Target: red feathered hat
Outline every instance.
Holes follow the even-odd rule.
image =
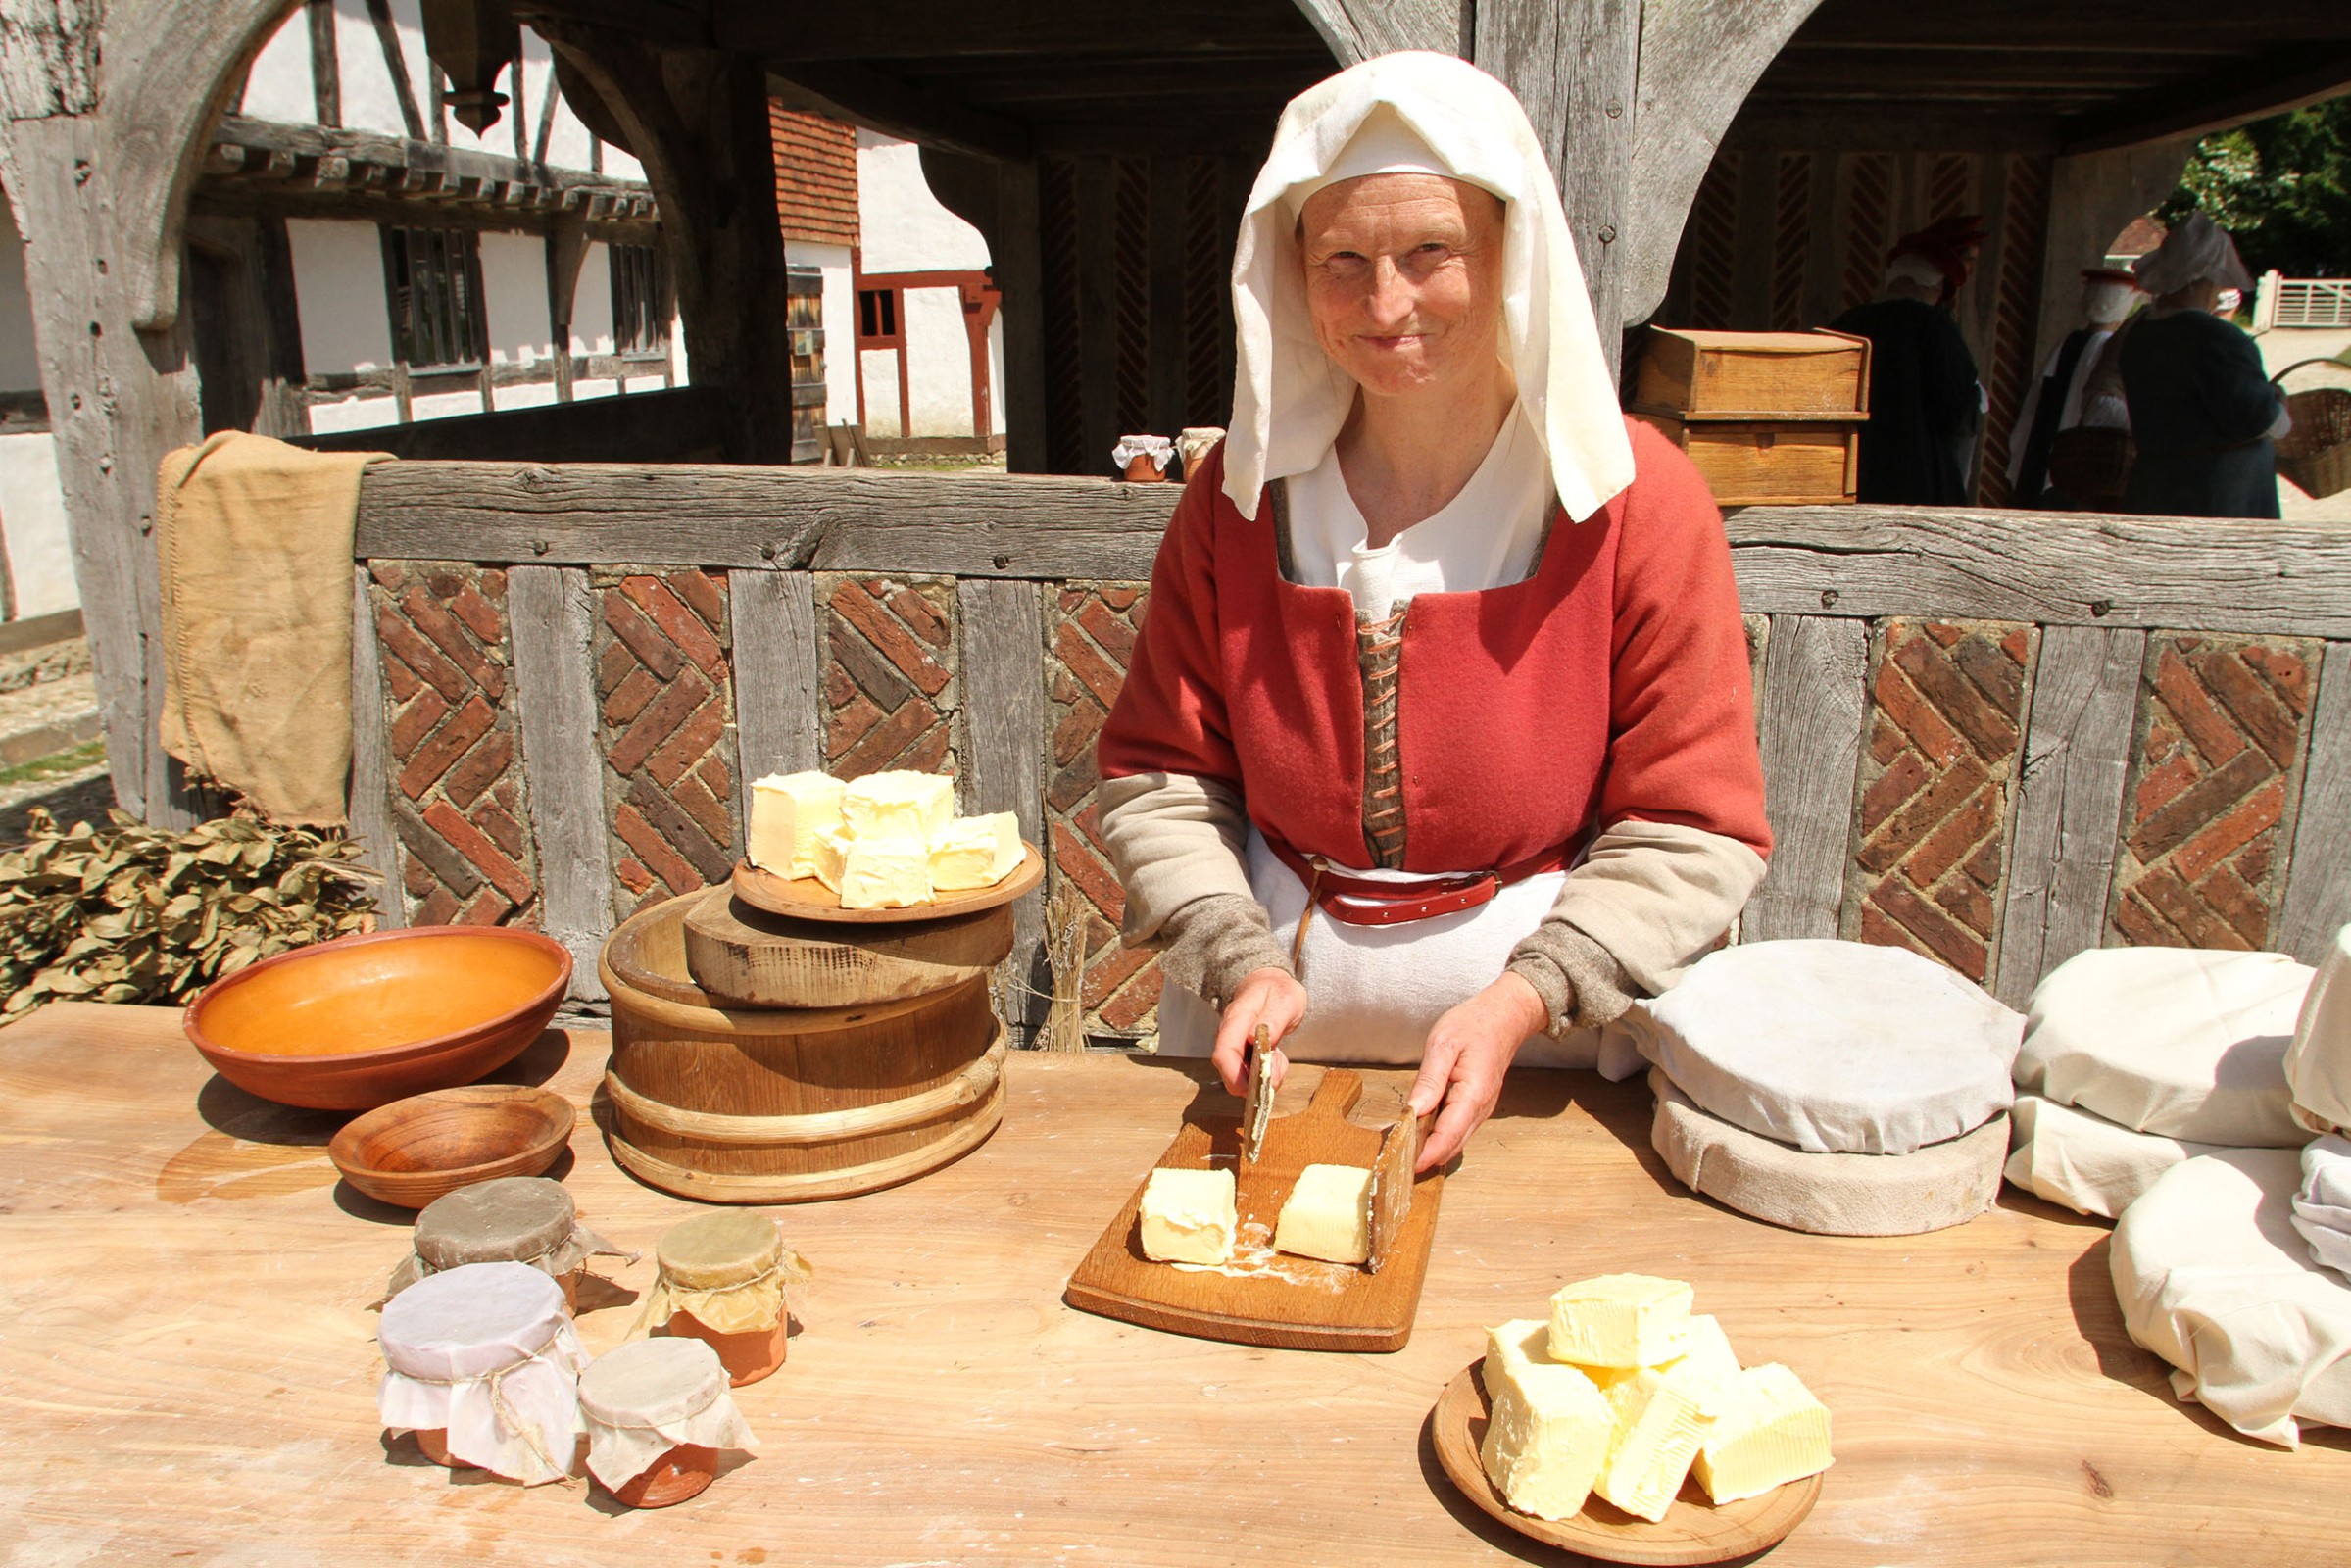
[[[1941,270],[1944,281],[1938,303],[1948,305],[1969,275],[1971,255],[1987,237],[1982,215],[1955,215],[1898,239],[1886,255],[1888,264],[1904,256],[1919,256]]]

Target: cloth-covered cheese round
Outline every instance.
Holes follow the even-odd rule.
[[[2020,1093],[2011,1110],[2012,1150],[2003,1174],[2016,1187],[2083,1214],[2116,1218],[2169,1168],[2197,1155],[2226,1152],[2219,1146],[2183,1141],[2136,1131],[2081,1109],[2033,1094]]]
[[[2173,1363],[2175,1393],[2200,1401],[2244,1435],[2291,1448],[2298,1444],[2298,1421],[2351,1427],[2351,1282],[2314,1262],[2291,1222],[2292,1203],[2302,1173],[2297,1150],[2242,1149],[2190,1159],[2167,1172],[2120,1217],[2112,1239],[2112,1276],[2132,1341]]]
[[[1812,1153],[1749,1132],[1702,1111],[1658,1069],[1648,1079],[1657,1097],[1651,1143],[1676,1177],[1687,1186],[1751,1217],[1804,1232],[1831,1235],[1908,1235],[1957,1226],[1986,1211],[1996,1197],[2009,1135],[2006,1119],[1999,1116],[1959,1138],[1902,1154]]]
[[[2314,1133],[2339,1127],[2351,1128],[2351,924],[2339,930],[2327,950],[2304,999],[2284,1064],[2297,1121]]]
[[[2283,1061],[2313,970],[2282,955],[2142,947],[2087,951],[2059,965],[2035,988],[2016,1070],[2017,1086],[2129,1128],[2169,1138],[2229,1147],[2299,1147],[2311,1135],[2294,1121]]]
[[[1812,1152],[1901,1154],[1970,1133],[2006,1109],[2014,1096],[2010,1076],[2025,1019],[1970,982],[1927,958],[1900,950],[1837,941],[1795,940],[1744,944],[1710,954],[1666,995],[1638,1004],[1626,1016],[1641,1052],[1701,1108],[1735,1125]]]

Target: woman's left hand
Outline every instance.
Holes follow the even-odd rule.
[[[1545,1027],[1549,1018],[1543,1001],[1531,984],[1516,974],[1506,972],[1494,983],[1442,1015],[1428,1035],[1420,1071],[1407,1099],[1408,1110],[1417,1117],[1443,1107],[1420,1152],[1417,1170],[1425,1172],[1450,1159],[1494,1109],[1507,1068],[1523,1042]]]

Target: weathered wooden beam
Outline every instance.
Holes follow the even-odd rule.
[[[2076,953],[2102,946],[2146,638],[2136,629],[2052,626],[2041,634],[2007,859],[2007,880],[1994,987],[2001,1000],[2022,1009],[2041,977]]]
[[[864,66],[845,61],[814,68],[790,65],[770,73],[772,95],[789,106],[848,121],[887,135],[986,158],[1018,162],[1034,155],[1028,131],[1019,122],[981,110],[947,94],[923,90]]]
[[[1836,937],[1838,929],[1847,867],[1861,740],[1867,705],[1868,627],[1857,621],[1802,614],[1773,616],[1765,654],[1760,741],[1774,847],[1766,878],[1740,917],[1741,941]]]
[[[2312,739],[2305,764],[2283,907],[2273,947],[2315,965],[2332,945],[2337,932],[2351,922],[2351,877],[2344,869],[2351,860],[2351,642],[2337,640],[2326,645],[2312,720]]]
[[[1624,311],[1624,275],[1619,247],[1634,218],[1630,208],[1641,22],[1639,0],[1484,0],[1476,7],[1473,61],[1513,89],[1527,112],[1559,186],[1606,359],[1614,374]]]
[[[1039,169],[1035,162],[998,164],[997,222],[990,241],[994,274],[1003,294],[1004,392],[1008,469],[1015,473],[1043,473],[1050,467],[1045,352],[1045,307]]]
[[[605,768],[598,751],[599,717],[593,652],[594,608],[584,569],[517,565],[508,575],[508,611],[531,830],[536,853],[542,928],[573,954],[572,998],[594,1000],[606,995],[596,967],[599,949],[612,926],[611,857],[603,786]]]
[[[1734,512],[1727,521],[1743,603],[1750,612],[1864,616],[1925,613],[2093,626],[2276,632],[2351,637],[2351,528],[2344,525],[1940,509],[1756,507]]]
[[[729,572],[729,612],[735,679],[739,820],[749,824],[751,781],[771,772],[795,772],[820,768],[824,761],[820,718],[823,664],[812,578],[806,571],[739,568]]]
[[[2126,147],[2180,136],[2203,136],[2351,91],[2351,47],[2315,50],[2306,44],[2275,47],[2247,62],[2231,62],[2200,81],[2169,83],[2149,89],[2099,113],[2083,116],[2067,137],[2064,152],[2077,155]]]
[[[1040,584],[965,578],[956,584],[962,687],[959,808],[966,815],[1011,809],[1018,815],[1022,838],[1041,846],[1047,843],[1043,808],[1045,711],[1045,644]],[[1016,905],[1014,949],[1000,973],[999,1015],[1025,1036],[1043,1024],[1053,980],[1044,955],[1043,899],[1031,897]]]
[[[353,632],[351,652],[352,758],[347,812],[349,835],[362,845],[364,862],[377,874],[376,901],[378,928],[397,929],[407,925],[406,904],[391,801],[395,771],[389,753],[385,681],[367,567],[356,565],[353,578]]]

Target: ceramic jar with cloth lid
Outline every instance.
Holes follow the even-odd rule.
[[[390,1280],[388,1300],[429,1275],[468,1264],[513,1261],[535,1268],[560,1284],[566,1308],[575,1310],[578,1276],[586,1258],[592,1255],[618,1255],[633,1261],[638,1254],[621,1250],[578,1224],[573,1199],[559,1183],[543,1178],[514,1177],[472,1184],[445,1195],[420,1211],[415,1226],[412,1255],[398,1267]]]
[[[387,1430],[415,1432],[425,1454],[437,1462],[469,1464],[529,1486],[564,1479],[569,1473],[576,1446],[577,1375],[587,1363],[556,1282],[538,1269],[514,1261],[461,1265],[419,1281],[384,1306],[377,1334],[387,1368],[378,1393],[379,1413]]]
[[[1749,943],[1709,954],[1671,991],[1634,1005],[1619,1022],[1656,1071],[1652,1144],[1683,1183],[1755,1218],[1817,1234],[1909,1235],[1959,1224],[1984,1211],[1995,1199],[2007,1151],[2012,1069],[2025,1020],[1964,978],[1914,953],[1851,942],[1793,940]]]
[[[664,1328],[669,1335],[703,1339],[719,1354],[735,1387],[770,1376],[787,1358],[788,1315],[785,1295],[786,1283],[808,1278],[807,1264],[785,1245],[776,1223],[763,1213],[726,1210],[703,1214],[670,1228],[656,1248],[659,1272],[637,1325],[637,1332]]]
[[[758,1445],[732,1399],[727,1371],[709,1343],[693,1338],[659,1338],[626,1344],[592,1362],[577,1385],[580,1428],[588,1440],[587,1469],[624,1505],[641,1508],[668,1506],[696,1495],[711,1483],[720,1449],[750,1450]]]

